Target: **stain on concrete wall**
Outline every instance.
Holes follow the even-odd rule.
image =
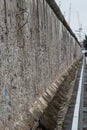
[[[25,126],[25,122],[23,122],[23,118],[28,114],[28,110],[32,107],[34,102],[39,98],[57,77],[62,73],[72,64],[80,57],[80,48],[76,40],[57,17],[53,11],[47,3],[46,0],[0,0],[0,128],[4,130],[20,130],[18,129],[28,130]],[[18,127],[19,123],[21,126],[21,128]]]

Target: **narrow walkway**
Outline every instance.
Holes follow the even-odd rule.
[[[82,120],[82,130],[87,130],[87,65],[85,65],[84,69],[83,82],[83,102],[82,115],[83,115]]]
[[[77,78],[74,89],[72,96],[71,101],[69,105],[69,106],[65,119],[63,126],[63,130],[87,130],[87,65],[85,63],[85,59],[84,59],[81,67],[78,73]]]
[[[62,130],[71,130],[72,128],[73,117],[75,106],[77,95],[79,83],[79,81],[81,73],[82,64],[82,62],[78,72],[76,80],[74,87],[73,93],[71,98],[70,102],[67,113],[65,117],[64,124],[63,122]]]

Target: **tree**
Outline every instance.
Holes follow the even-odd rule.
[[[83,41],[84,48],[87,50],[87,35],[85,35],[85,39]]]

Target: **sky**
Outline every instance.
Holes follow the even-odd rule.
[[[87,0],[55,0],[59,6],[62,12],[65,17],[66,20],[69,24],[71,28],[78,38],[79,39],[78,31],[82,24],[81,39],[84,39],[85,34],[87,34]],[[70,17],[70,21],[69,19]]]

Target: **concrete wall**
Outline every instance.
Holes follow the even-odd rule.
[[[6,128],[5,130],[22,130],[28,129],[23,126],[27,123],[22,121],[26,115],[31,107],[32,108],[33,104],[46,90],[53,82],[56,78],[60,77],[65,70],[76,61],[80,58],[80,47],[76,39],[69,31],[59,19],[52,9],[46,1],[47,0],[0,0],[0,128],[3,130]],[[21,128],[18,128],[20,124]]]

